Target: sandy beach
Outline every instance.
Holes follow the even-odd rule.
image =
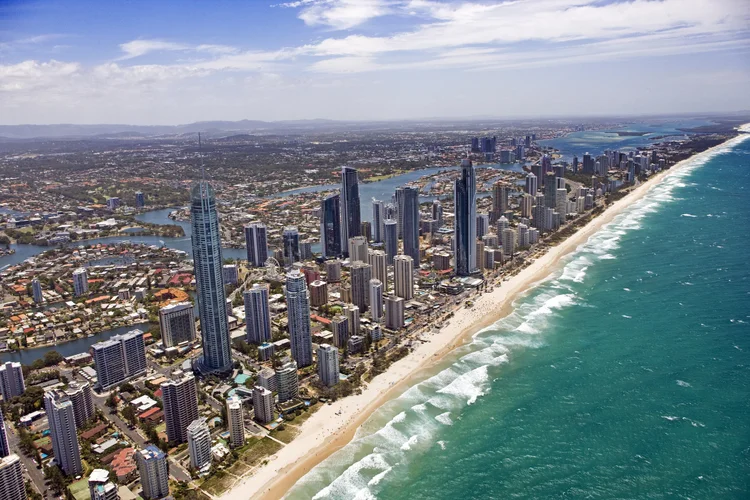
[[[300,434],[291,444],[286,446],[252,475],[242,479],[233,489],[222,495],[221,500],[246,500],[250,498],[279,499],[303,476],[319,463],[351,441],[360,425],[365,422],[374,411],[387,401],[398,396],[415,383],[426,377],[426,369],[438,362],[447,354],[471,338],[475,333],[491,325],[511,312],[514,299],[557,270],[563,258],[570,253],[629,206],[641,198],[664,178],[693,158],[675,164],[671,169],[659,173],[607,208],[604,212],[514,276],[491,291],[475,298],[473,308],[458,310],[446,326],[436,333],[422,333],[422,341],[409,355],[395,363],[384,373],[373,379],[363,390],[361,394],[345,398],[330,405],[325,405],[302,425]],[[723,144],[699,154],[704,155]]]

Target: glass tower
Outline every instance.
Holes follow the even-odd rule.
[[[455,266],[456,274],[460,276],[469,275],[477,271],[476,248],[476,174],[472,162],[465,158],[461,164],[461,177],[455,181],[454,197],[455,207],[454,237],[455,243]]]
[[[357,170],[350,167],[342,167],[341,180],[342,178],[341,201],[342,220],[341,229],[341,237],[342,251],[347,253],[349,238],[361,235],[361,225],[360,200],[358,183]]]
[[[204,179],[191,190],[191,202],[192,244],[203,345],[203,354],[198,368],[210,372],[229,372],[232,368],[230,341],[227,318],[227,308],[222,269],[222,252],[218,216],[214,190]]]
[[[340,195],[336,194],[327,197],[323,200],[321,208],[321,229],[322,251],[323,258],[338,257],[342,252],[341,222],[340,211]]]

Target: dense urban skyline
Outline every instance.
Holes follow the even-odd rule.
[[[731,111],[750,107],[745,89],[750,81],[750,6],[739,0],[596,1],[592,0],[542,0],[538,2],[492,2],[408,0],[307,0],[288,2],[234,2],[212,5],[134,2],[113,6],[83,0],[72,5],[43,0],[34,2],[11,2],[0,8],[0,103],[3,123],[104,123],[171,124],[220,119],[400,119],[433,117],[597,115],[697,111]]]

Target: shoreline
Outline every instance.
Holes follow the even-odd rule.
[[[272,457],[252,475],[243,477],[228,491],[221,496],[221,500],[243,500],[249,498],[277,499],[283,497],[299,479],[324,460],[350,442],[361,425],[384,403],[399,396],[414,384],[427,378],[429,369],[433,368],[455,349],[465,344],[477,333],[511,313],[516,299],[558,270],[561,261],[632,204],[642,198],[665,177],[701,155],[707,154],[726,145],[726,141],[677,163],[669,169],[654,175],[650,179],[607,207],[605,211],[509,279],[503,282],[492,291],[475,298],[473,308],[458,310],[445,327],[438,332],[425,332],[420,337],[424,341],[405,357],[395,363],[384,373],[373,379],[359,395],[351,396],[321,408],[302,425],[298,437]]]

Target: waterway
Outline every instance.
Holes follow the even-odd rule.
[[[51,351],[56,351],[65,357],[80,353],[87,352],[92,344],[106,340],[116,335],[126,333],[135,329],[139,329],[145,331],[151,327],[150,323],[146,322],[127,326],[120,327],[100,332],[90,337],[85,337],[61,343],[56,345],[52,345],[12,352],[6,352],[0,353],[0,362],[4,363],[8,361],[17,362],[28,365],[39,359],[43,358],[45,354]]]

